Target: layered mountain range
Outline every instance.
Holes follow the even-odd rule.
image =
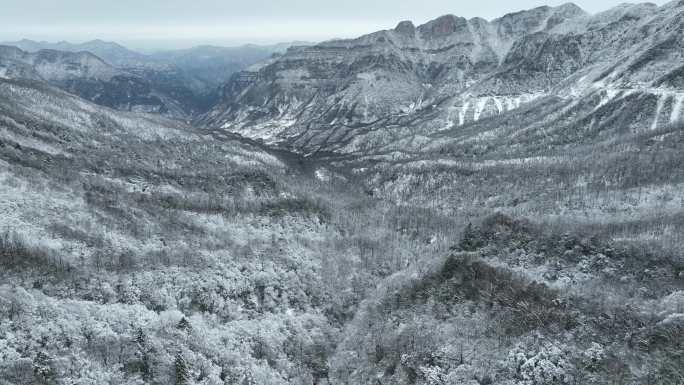
[[[129,49],[117,43],[100,40],[94,40],[82,43],[72,43],[64,41],[54,43],[42,41],[37,41],[26,39],[21,40],[1,43],[4,45],[13,46],[28,52],[34,53],[43,50],[50,50],[70,52],[89,52],[97,56],[111,64],[118,67],[137,67],[143,65],[151,65],[155,63],[146,55]]]
[[[218,94],[217,89],[230,78],[232,74],[285,49],[289,44],[266,46],[251,45],[231,48],[203,46],[185,50],[166,51],[149,54],[143,54],[128,49],[116,43],[97,40],[79,44],[64,42],[52,43],[21,40],[0,45],[0,76],[6,78],[39,80],[45,81],[98,104],[122,110],[162,114],[166,116],[187,120],[206,111],[216,103]]]
[[[181,83],[170,87],[148,76],[141,76],[131,71],[116,68],[90,52],[70,52],[50,50],[41,50],[35,53],[26,52],[11,46],[0,46],[0,76],[13,79],[28,79],[46,82],[101,105],[123,110],[163,114],[179,118],[191,113],[196,101],[199,97]]]
[[[564,126],[570,124],[588,127],[594,125],[638,129],[650,129],[681,119],[684,99],[684,2],[675,1],[660,7],[653,4],[626,4],[595,15],[589,15],[574,4],[539,8],[506,15],[491,21],[446,15],[417,27],[409,21],[400,22],[395,29],[376,32],[356,39],[330,41],[307,47],[292,47],[283,55],[235,75],[223,89],[222,101],[201,119],[201,123],[272,143],[283,144],[304,152],[329,151],[347,153],[376,151],[395,142],[397,137],[430,135],[508,113],[526,104],[552,103],[535,121]],[[639,114],[624,114],[617,122],[609,111],[638,108]],[[581,111],[567,115],[572,109]]]

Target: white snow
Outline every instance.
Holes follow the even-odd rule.
[[[657,127],[659,121],[659,117],[661,113],[667,97],[666,95],[660,95],[658,99],[657,106],[655,113],[654,120],[651,127],[651,130],[655,130]]]
[[[514,96],[505,95],[472,97],[471,95],[463,95],[461,98],[462,103],[458,115],[458,125],[461,126],[468,122],[466,118],[471,109],[473,113],[473,121],[479,121],[487,106],[490,102],[494,104],[497,114],[501,114],[518,108],[522,105],[538,99],[546,94],[539,92],[533,93],[522,94]]]
[[[683,118],[684,94],[681,90],[674,90],[662,88],[645,87],[633,88],[612,87],[603,85],[603,88],[596,89],[597,84],[593,84],[595,88],[593,89],[600,93],[601,99],[594,109],[595,111],[612,101],[623,98],[635,93],[649,94],[657,97],[658,99],[650,129],[655,131],[662,122],[661,116],[664,108],[668,100],[672,99],[672,106],[668,122],[673,123]]]
[[[331,177],[330,171],[325,168],[320,168],[315,171],[315,175],[317,179],[323,182],[327,182],[330,181]]]
[[[459,126],[460,126],[464,125],[465,121],[465,117],[471,103],[467,102],[465,103],[464,103],[461,110],[459,114]]]
[[[684,93],[675,96],[674,103],[673,101],[673,106],[670,118],[670,122],[673,123],[678,120],[682,119],[682,108],[684,104]]]
[[[476,103],[476,108],[474,116],[474,121],[478,121],[489,99],[490,98],[480,98]]]

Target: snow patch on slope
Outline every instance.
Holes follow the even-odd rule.
[[[460,100],[460,106],[458,101],[452,109],[456,109],[458,118],[458,127],[470,122],[478,121],[484,117],[501,114],[518,108],[525,104],[544,96],[546,93],[536,93],[522,94],[514,96],[486,96],[474,97],[467,95]]]
[[[682,115],[682,109],[684,105],[684,93],[683,93],[676,95],[674,100],[671,114],[670,118],[670,122],[673,123],[684,118]]]

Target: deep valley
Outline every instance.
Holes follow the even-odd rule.
[[[573,4],[519,11],[491,20],[445,15],[420,26],[404,20],[394,28],[351,39],[230,48],[206,47],[144,54],[101,40],[80,44],[21,41],[0,45],[0,384],[311,384],[428,385],[684,384],[684,0],[664,4],[624,4],[594,15]]]

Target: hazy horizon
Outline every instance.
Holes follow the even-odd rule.
[[[435,0],[428,4],[402,1],[381,0],[371,3],[358,0],[351,0],[344,3],[303,0],[286,4],[273,0],[254,0],[247,4],[230,1],[198,0],[191,3],[179,0],[137,2],[122,0],[115,4],[101,1],[67,0],[57,3],[47,0],[7,0],[0,18],[0,41],[14,41],[24,39],[53,42],[66,41],[77,43],[98,39],[117,42],[130,48],[145,51],[165,49],[180,49],[200,45],[238,46],[250,43],[264,45],[295,41],[317,42],[337,38],[350,38],[378,30],[391,28],[402,20],[411,20],[418,25],[445,14],[453,14],[469,18],[480,17],[490,20],[505,14],[544,5],[557,6],[568,1],[518,0],[514,1],[482,0],[476,3],[455,4],[447,0]],[[603,11],[624,2],[617,0],[580,1],[573,2],[591,14]],[[35,8],[53,16],[51,21],[35,21]],[[661,0],[653,2],[660,5],[668,2]],[[364,10],[360,16],[358,9]]]

